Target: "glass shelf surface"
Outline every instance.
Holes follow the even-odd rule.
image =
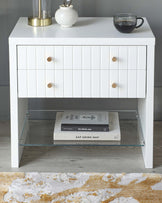
[[[135,146],[137,147],[144,146],[145,142],[143,136],[142,130],[139,118],[137,111],[122,111],[112,111],[114,112],[118,112],[119,114],[119,118],[121,134],[121,140],[119,141],[98,141],[100,140],[94,141],[54,141],[53,138],[53,134],[55,121],[56,111],[52,110],[50,111],[36,110],[32,110],[27,113],[25,118],[24,119],[24,124],[22,132],[20,136],[19,143],[20,146],[75,146],[77,145],[80,146],[86,145],[84,146]],[[46,119],[49,117],[51,119]]]

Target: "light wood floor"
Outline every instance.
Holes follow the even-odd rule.
[[[80,147],[76,146],[68,147],[26,147],[24,150],[22,161],[19,169],[12,169],[10,166],[10,135],[9,122],[0,122],[0,171],[5,172],[14,171],[35,172],[39,171],[40,172],[102,172],[119,173],[124,172],[128,173],[139,172],[143,172],[147,173],[151,172],[158,173],[162,173],[162,122],[155,122],[154,143],[154,169],[145,169],[144,166],[141,150],[141,148],[137,147]]]

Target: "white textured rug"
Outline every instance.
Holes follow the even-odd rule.
[[[28,202],[33,203],[45,202],[58,203],[107,203],[139,203],[137,202],[145,203],[162,203],[162,175],[158,174],[113,174],[105,173],[107,174],[99,173],[37,173],[0,173],[0,198],[2,198],[0,202],[24,203]]]

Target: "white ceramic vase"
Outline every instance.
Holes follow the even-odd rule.
[[[64,5],[60,5],[60,8],[56,11],[55,15],[55,19],[57,23],[61,25],[63,27],[67,27],[65,28],[71,27],[76,23],[78,18],[78,14],[76,10],[73,9],[73,5],[68,6],[70,7],[65,7]]]

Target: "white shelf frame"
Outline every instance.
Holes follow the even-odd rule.
[[[147,67],[146,90],[146,97],[142,99],[138,99],[138,110],[144,137],[145,141],[145,145],[142,149],[143,157],[146,168],[153,168],[153,129],[154,107],[154,62],[155,44],[155,40],[154,36],[149,33],[148,36],[140,38],[136,38],[136,35],[132,38],[121,38],[123,37],[115,38],[108,38],[110,39],[102,38],[98,39],[94,38],[93,39],[89,38],[84,39],[79,37],[74,39],[64,38],[39,38],[26,37],[21,34],[20,28],[17,24],[17,26],[14,31],[11,35],[9,39],[9,47],[10,69],[10,107],[11,129],[11,168],[17,168],[20,166],[20,162],[23,150],[23,146],[19,147],[19,139],[22,130],[24,118],[26,113],[28,109],[28,98],[20,99],[18,96],[18,89],[17,66],[17,46],[20,45],[46,45],[46,46],[55,44],[60,45],[108,45],[123,45],[127,46],[134,45],[145,45],[147,48]],[[26,22],[28,18],[21,18],[19,24],[22,21]],[[146,28],[150,29],[148,24],[146,22]],[[17,33],[20,32],[20,35]],[[34,29],[33,27],[32,33]]]

